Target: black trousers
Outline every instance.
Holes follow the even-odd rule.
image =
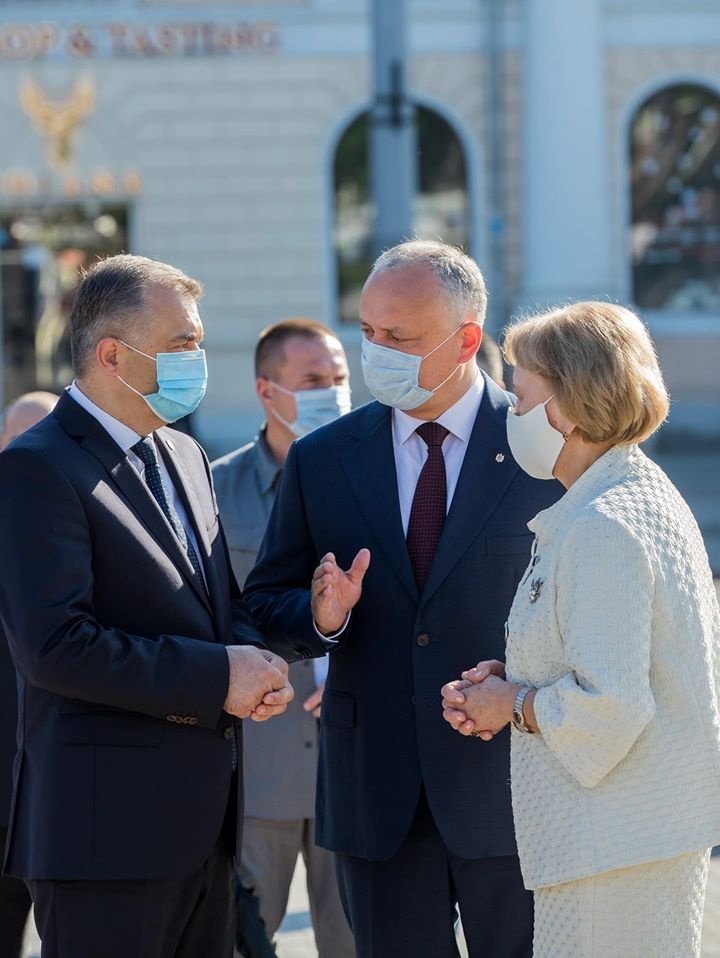
[[[32,903],[29,891],[22,880],[8,876],[1,876],[0,881],[0,958],[20,958],[25,927]],[[7,827],[0,827],[0,854],[5,845],[7,836]]]
[[[234,938],[234,861],[225,844],[220,842],[200,869],[187,877],[141,881],[28,881],[35,907],[35,920],[42,943],[41,958],[184,958],[231,958]]]
[[[188,876],[155,880],[62,881],[38,880],[27,881],[35,908],[35,920],[42,943],[41,958],[232,958],[235,935],[235,833],[237,825],[236,799],[237,783],[233,774],[223,828],[214,849],[201,867]]]
[[[460,958],[453,931],[457,904],[461,915],[470,958],[531,958],[533,930],[533,897],[523,886],[517,857],[482,859],[466,859],[456,856],[447,849],[435,825],[423,791],[410,831],[399,851],[388,861],[375,861],[344,855],[336,855],[340,895],[354,936],[357,958]]]

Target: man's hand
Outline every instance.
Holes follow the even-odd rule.
[[[230,646],[226,648],[230,670],[228,693],[223,707],[225,711],[239,718],[251,717],[256,721],[264,721],[272,716],[283,713],[295,694],[288,680],[288,667],[286,661],[266,650],[262,650],[252,646]]]
[[[303,704],[303,709],[307,712],[312,712],[312,715],[317,719],[319,719],[321,714],[321,702],[324,689],[324,683],[320,683],[315,690],[306,700]]]
[[[311,591],[311,605],[313,618],[319,630],[328,635],[338,632],[343,626],[349,613],[359,600],[362,589],[362,581],[370,563],[370,551],[364,547],[356,555],[349,570],[344,571],[339,568],[333,553],[327,553],[322,559],[313,576]]]

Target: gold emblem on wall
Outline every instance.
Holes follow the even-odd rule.
[[[72,157],[72,134],[82,121],[93,112],[96,102],[94,85],[91,78],[86,76],[78,79],[70,93],[62,100],[52,100],[35,79],[28,79],[23,82],[20,91],[20,102],[23,109],[35,127],[46,139],[46,159],[53,168],[60,169],[69,167]]]

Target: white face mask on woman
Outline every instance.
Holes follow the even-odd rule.
[[[512,408],[508,410],[507,421],[507,436],[511,452],[519,466],[530,476],[537,479],[549,480],[554,478],[554,469],[565,441],[564,436],[550,424],[545,408],[554,395],[523,414],[516,414]]]

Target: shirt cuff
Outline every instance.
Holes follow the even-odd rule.
[[[331,648],[337,644],[337,639],[346,629],[349,623],[351,615],[349,611],[341,628],[331,635],[326,635],[320,631],[314,619],[313,620],[313,626],[317,634],[326,646],[327,648]]]

